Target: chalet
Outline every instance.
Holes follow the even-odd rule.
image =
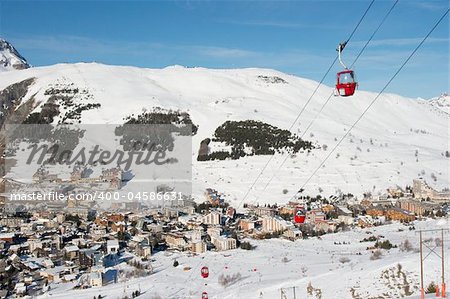
[[[179,212],[178,209],[170,207],[164,207],[163,212],[163,216],[167,218],[168,219],[173,219],[178,217],[179,216]]]
[[[29,251],[32,252],[36,249],[39,248],[43,249],[43,242],[39,240],[35,239],[31,240],[28,240],[27,242],[29,247]]]
[[[0,240],[1,240],[7,243],[14,243],[16,239],[16,234],[14,233],[0,233]]]
[[[285,220],[278,216],[272,217],[268,216],[264,216],[262,222],[262,231],[267,232],[280,232],[290,228],[293,228],[293,223]]]
[[[26,287],[25,283],[21,282],[22,283],[16,283],[15,287],[14,285],[14,290],[17,295],[22,296],[26,295],[27,291],[27,287]]]
[[[207,246],[205,242],[201,241],[196,241],[198,242],[192,242],[190,248],[192,253],[194,253],[198,254],[206,252],[207,248]]]
[[[329,232],[335,232],[337,227],[336,222],[327,220],[322,220],[320,221],[316,221],[315,224],[314,230],[316,231]]]
[[[121,188],[122,187],[123,173],[122,169],[119,167],[115,167],[117,168],[106,169],[102,170],[102,174],[101,174],[99,179],[103,182],[105,182],[109,183],[109,187],[112,189],[117,190]]]
[[[347,207],[340,205],[338,206],[336,206],[336,212],[338,216],[350,216],[350,218],[353,214],[352,211],[350,211]]]
[[[254,214],[260,217],[267,216],[272,217],[276,215],[277,213],[276,209],[268,207],[254,207],[253,210]]]
[[[55,267],[54,262],[50,259],[46,258],[48,259],[44,259],[41,263],[43,267],[44,266],[46,268],[53,268]]]
[[[220,236],[222,233],[222,228],[219,226],[212,226],[207,228],[207,234],[212,238]]]
[[[151,223],[152,224],[147,224],[147,228],[150,232],[155,233],[159,233],[163,231],[163,226],[161,224]]]
[[[41,167],[33,174],[32,179],[34,183],[44,183],[61,182],[62,180],[58,178],[59,177],[55,174],[50,174],[48,170],[43,167]]]
[[[386,212],[386,209],[384,207],[380,206],[373,206],[366,209],[366,214],[372,217],[377,217],[384,216]]]
[[[136,255],[142,258],[146,258],[146,259],[150,257],[152,253],[152,248],[149,243],[148,239],[144,239],[143,241],[138,243],[135,248],[135,251]]]
[[[111,230],[114,232],[125,232],[126,228],[126,223],[124,221],[120,221],[118,222],[113,222],[111,225]]]
[[[72,171],[70,175],[70,180],[73,182],[75,182],[87,177],[88,173],[88,169],[83,165],[78,163],[76,164],[75,164]]]
[[[26,260],[28,261],[22,261],[22,268],[28,270],[30,272],[36,271],[43,267],[42,266],[36,262],[31,260]]]
[[[415,216],[414,214],[410,212],[397,207],[395,207],[386,211],[386,218],[393,220],[405,222],[415,221]]]
[[[339,223],[343,223],[347,225],[353,225],[355,221],[354,222],[354,217],[350,216],[343,215],[339,215],[337,219],[337,220]]]
[[[410,212],[415,214],[416,215],[421,216],[428,213],[431,213],[440,209],[440,205],[436,203],[426,202],[420,202],[422,201],[411,199],[405,198],[398,201],[397,206],[402,209]]]
[[[99,264],[103,254],[101,250],[101,245],[96,245],[89,248],[81,249],[79,253],[78,264],[79,262],[80,267],[92,267],[95,265]]]
[[[107,254],[117,254],[119,251],[119,241],[115,239],[113,240],[107,240],[106,246]]]
[[[297,228],[291,227],[284,231],[283,236],[292,241],[302,238],[302,232]]]
[[[77,259],[79,254],[79,250],[78,246],[74,245],[67,245],[63,248],[64,254],[64,256],[66,260],[73,260]]]
[[[77,279],[77,275],[73,274],[66,274],[62,277],[62,281],[66,283],[68,282],[75,281]]]
[[[179,233],[169,233],[165,234],[165,241],[168,246],[173,249],[185,250],[188,245],[188,244],[185,239],[184,235],[183,235]]]
[[[102,273],[98,272],[92,272],[90,273],[89,274],[89,285],[92,287],[101,287],[103,284],[102,277]]]
[[[348,208],[352,213],[354,215],[364,215],[365,213],[366,208],[371,205],[368,201],[369,205],[357,204],[349,205]]]
[[[49,248],[44,249],[40,247],[38,247],[31,251],[31,255],[38,258],[47,257],[49,256],[50,252],[49,253]]]
[[[232,238],[225,237],[221,236],[219,236],[212,239],[212,243],[213,243],[217,251],[222,251],[236,249],[236,239]]]
[[[306,218],[307,222],[312,223],[316,223],[320,221],[324,221],[325,219],[325,215],[321,210],[317,209],[309,211],[306,214]]]
[[[61,276],[64,270],[64,267],[62,266],[58,266],[58,267],[43,269],[42,268],[39,272],[41,276],[42,277],[47,279],[47,281],[57,283],[61,281]]]
[[[419,199],[429,199],[434,202],[445,202],[450,201],[450,191],[437,191],[432,188],[422,179],[416,179],[414,180],[413,181],[413,190],[414,198]]]
[[[148,235],[137,235],[139,236],[134,236],[129,243],[129,247],[133,249],[136,255],[142,257],[142,258],[146,258],[150,257],[152,252],[152,248],[150,242],[150,236]]]
[[[228,207],[226,212],[226,216],[230,217],[232,219],[234,218],[236,214],[236,210],[232,207],[230,207],[232,206]]]
[[[239,229],[243,230],[244,231],[250,231],[254,229],[255,229],[255,221],[250,219],[240,219],[239,222]]]
[[[107,227],[103,226],[94,225],[90,227],[90,234],[93,240],[98,240],[102,238],[106,235],[106,228]]]
[[[391,187],[387,189],[388,194],[392,197],[395,198],[399,198],[404,196],[405,191],[399,186],[394,186],[396,187]]]
[[[295,206],[294,206],[286,205],[288,206],[284,206],[280,207],[279,212],[280,215],[288,215],[293,216],[295,212]]]
[[[3,226],[11,228],[20,227],[20,226],[23,222],[23,219],[19,217],[5,217],[0,219],[0,226]]]
[[[222,205],[224,202],[224,200],[221,196],[216,190],[209,188],[207,188],[205,194],[205,195],[210,203],[214,206]]]
[[[358,216],[357,219],[357,223],[359,227],[364,228],[372,227],[375,223],[375,222],[371,216],[365,215],[367,216]]]
[[[125,216],[122,214],[110,214],[106,216],[106,217],[109,223],[110,222],[118,222],[123,221],[125,220]]]
[[[219,225],[221,222],[221,217],[222,217],[221,213],[216,211],[213,211],[207,214],[208,215],[203,216],[202,223],[209,225]]]
[[[336,207],[332,205],[328,204],[326,204],[322,206],[321,210],[325,213],[329,213],[336,210]]]

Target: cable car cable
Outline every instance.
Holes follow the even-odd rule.
[[[305,104],[300,112],[297,116],[292,124],[289,129],[289,131],[294,127],[303,112],[317,91],[336,62],[338,58],[337,54],[335,58],[323,77]],[[248,196],[253,188],[256,184],[263,173],[273,158],[274,156],[273,154],[269,159],[252,184],[236,208],[239,208],[244,201]],[[376,0],[372,0],[355,27],[347,40],[347,44],[353,36],[365,17],[375,1]],[[185,283],[190,279],[193,274],[189,275],[185,281]],[[201,264],[202,260],[197,266]]]
[[[358,60],[376,34],[389,16],[399,1],[400,0],[396,0],[394,3],[385,15],[380,23],[365,44],[356,57],[352,63],[350,67],[351,70],[355,64]],[[303,138],[308,131],[321,113],[332,97],[334,93],[333,91],[316,114],[313,119],[308,125],[301,136],[300,135],[300,139],[304,139]],[[277,170],[266,184],[262,192],[264,192],[272,181],[281,168],[287,160],[289,156],[287,155]]]
[[[350,67],[350,69],[352,69],[354,65],[358,60],[361,55],[364,51],[370,42],[379,30],[391,13],[399,1],[400,0],[396,0],[384,17],[376,29],[372,34],[369,39],[362,48],[353,62]]]
[[[338,59],[337,55],[313,92],[306,102],[297,116],[289,128],[290,132],[295,125],[316,93],[330,71]],[[248,196],[270,163],[275,155],[271,155],[270,157],[249,188],[243,198],[239,203],[237,207],[238,209],[242,203]],[[376,0],[372,0],[368,7],[366,9],[362,16],[348,38],[345,43],[347,44],[351,39],[367,14],[370,9],[375,1]]]
[[[306,180],[299,190],[303,189],[320,169],[348,135],[351,131],[358,123],[372,106],[379,98],[380,96],[397,76],[404,67],[423,44],[428,38],[431,34],[447,15],[449,13],[450,9],[447,9],[446,11],[422,40],[411,53],[408,57],[385,85],[377,95],[366,108],[363,112],[346,132],[339,141],[329,153],[326,157],[313,172],[310,177]],[[299,193],[297,191],[296,195]],[[296,196],[294,194],[293,198]]]

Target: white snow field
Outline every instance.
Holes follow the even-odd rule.
[[[278,239],[258,241],[250,240],[256,249],[249,251],[239,249],[218,253],[210,252],[194,257],[189,257],[181,253],[158,253],[153,256],[155,273],[147,277],[132,279],[120,279],[117,284],[82,290],[71,290],[72,284],[52,284],[50,292],[40,298],[90,298],[101,295],[105,298],[122,298],[139,289],[143,293],[140,298],[200,298],[203,291],[208,292],[210,298],[220,299],[231,298],[280,298],[281,289],[285,290],[287,299],[294,299],[293,288],[295,286],[296,298],[309,299],[317,298],[334,299],[377,298],[381,299],[416,298],[419,293],[419,267],[418,238],[417,229],[449,228],[450,221],[442,220],[415,221],[415,230],[410,231],[406,225],[396,224],[325,235],[318,239],[298,240],[294,242]],[[369,246],[373,246],[374,242],[359,242],[364,238],[372,235],[385,237],[381,240],[388,240],[395,245],[399,245],[407,239],[411,242],[413,249],[408,252],[399,249],[383,250],[381,258],[377,260],[371,260],[371,250],[365,250]],[[427,287],[432,281],[440,283],[440,259],[430,254],[425,263],[425,276],[424,282]],[[220,275],[232,275],[237,273],[242,277],[230,286],[223,286],[217,281]],[[209,266],[210,276],[205,279],[200,276],[201,266]],[[434,244],[434,240],[438,235],[424,234],[424,240],[429,239],[429,246]],[[445,239],[445,249],[449,255],[450,244],[447,232]],[[449,277],[449,260],[447,257],[445,263],[447,277]],[[314,289],[311,296],[307,290],[309,283]],[[181,264],[174,269],[173,264],[174,258]],[[184,271],[183,267],[192,267],[190,271]],[[424,248],[426,255],[430,251]]]
[[[260,120],[285,129],[289,128],[316,87],[317,82],[266,69],[239,69],[221,70],[175,66],[159,69],[111,66],[94,63],[76,63],[34,68],[18,71],[0,73],[0,90],[13,83],[32,77],[37,78],[22,103],[34,98],[37,112],[48,98],[44,93],[49,87],[71,85],[87,92],[90,96],[81,95],[75,98],[75,103],[101,103],[101,108],[83,112],[81,118],[82,124],[122,124],[125,117],[156,106],[181,110],[189,112],[194,123],[200,128],[192,143],[193,177],[193,196],[202,201],[205,188],[212,187],[225,194],[227,200],[236,206],[242,199],[270,156],[247,157],[237,160],[196,162],[200,140],[212,136],[214,130],[226,120]],[[445,151],[449,150],[449,114],[427,101],[407,98],[393,94],[383,94],[306,186],[305,194],[327,196],[341,192],[360,195],[366,191],[376,195],[390,186],[412,184],[412,179],[422,177],[433,187],[439,190],[449,185],[449,158],[445,158]],[[284,166],[279,167],[285,156],[280,154],[275,156],[247,198],[245,202],[280,203],[290,200],[377,94],[358,90],[354,96],[346,98],[333,97],[308,131],[304,132],[324,102],[333,91],[332,87],[321,86],[293,128],[293,132],[313,142],[317,147],[309,154],[304,152],[288,158]],[[275,76],[283,79],[286,83],[270,83]],[[447,98],[440,98],[440,106],[446,105]],[[360,88],[364,90],[364,82],[360,82]],[[274,176],[266,190],[265,185]]]

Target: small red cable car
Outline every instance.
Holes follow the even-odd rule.
[[[202,293],[202,297],[200,298],[204,299],[208,299],[208,294],[206,291]]]
[[[306,218],[306,212],[303,206],[298,206],[295,208],[294,221],[296,223],[304,223]]]
[[[203,278],[207,278],[209,275],[209,271],[208,267],[205,266],[201,268],[201,275]]]
[[[357,84],[354,77],[354,72],[351,70],[346,69],[346,70],[337,73],[337,79],[336,88],[337,92],[340,96],[344,96],[344,97],[353,95],[356,89]]]
[[[339,44],[338,48],[336,50],[338,51],[338,55],[340,64],[344,67],[343,71],[337,73],[337,78],[336,89],[337,95],[343,96],[344,97],[351,96],[353,95],[355,91],[357,86],[357,82],[355,80],[355,76],[353,71],[347,68],[341,59],[341,53],[345,47],[347,43],[347,40],[346,42]]]

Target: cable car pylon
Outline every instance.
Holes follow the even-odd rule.
[[[425,299],[424,278],[424,268],[423,264],[427,257],[433,254],[441,259],[441,291],[442,295],[441,298],[447,298],[446,294],[445,271],[444,264],[445,266],[445,260],[444,256],[445,252],[444,241],[444,232],[449,232],[449,229],[440,228],[442,229],[436,229],[420,230],[415,233],[419,233],[420,257],[420,293],[421,299]],[[441,242],[440,246],[437,243],[434,247],[430,247],[423,239],[423,232],[437,232],[439,231],[441,232]],[[440,284],[436,283],[436,297],[439,298],[439,285]],[[429,252],[425,257],[423,257],[424,253],[423,247],[427,248]],[[439,253],[436,247],[441,247],[441,252]]]

